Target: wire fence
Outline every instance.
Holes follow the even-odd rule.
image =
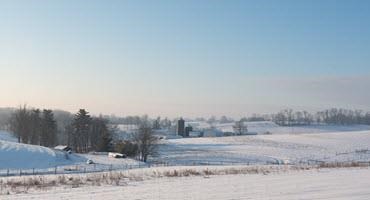
[[[134,164],[120,165],[106,165],[96,164],[92,164],[90,165],[81,165],[57,166],[50,168],[42,169],[38,168],[26,169],[6,169],[0,170],[0,177],[20,176],[35,175],[41,175],[64,174],[74,174],[85,173],[106,172],[120,170],[125,170],[141,168],[147,168],[148,166],[144,164],[138,164],[132,165]]]
[[[174,163],[165,162],[157,163],[151,163],[127,164],[121,165],[113,164],[109,165],[97,164],[92,164],[88,165],[82,164],[78,165],[58,166],[53,167],[44,169],[37,168],[27,169],[0,169],[0,177],[22,176],[39,175],[75,174],[90,173],[104,172],[117,171],[122,171],[126,170],[147,168],[160,167],[185,166],[219,166],[242,165],[253,165],[257,163],[251,162],[236,162],[214,161],[186,161],[188,162]],[[271,162],[262,163],[264,164],[275,165],[280,163]]]
[[[240,162],[218,161],[197,161],[191,161],[175,163],[162,162],[160,163],[154,163],[146,164],[148,163],[128,164],[121,165],[113,164],[109,165],[97,164],[83,165],[85,164],[75,165],[61,166],[57,166],[50,168],[42,169],[38,168],[26,169],[0,169],[0,177],[24,176],[37,175],[46,175],[69,174],[75,174],[94,173],[101,172],[122,171],[134,169],[138,169],[158,167],[164,167],[187,166],[228,166],[237,165],[241,166],[258,165],[296,165],[319,166],[331,165],[334,166],[357,166],[370,167],[370,161],[357,161],[335,162],[329,162],[318,160],[307,160],[298,162],[294,164],[290,164],[278,162],[267,162],[263,163],[257,162]]]

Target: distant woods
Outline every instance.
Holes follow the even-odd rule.
[[[50,147],[57,145],[67,145],[77,152],[100,151],[108,151],[115,150],[130,156],[136,156],[145,161],[149,155],[154,155],[156,139],[153,133],[161,129],[172,130],[176,130],[177,119],[171,120],[167,118],[162,119],[159,117],[152,119],[145,115],[141,117],[137,116],[118,117],[114,116],[91,116],[85,109],[80,109],[75,115],[65,111],[45,109],[29,108],[26,106],[21,106],[17,109],[11,108],[0,108],[0,130],[7,130],[13,133],[21,143],[32,144]],[[243,122],[264,121],[272,121],[281,126],[298,126],[315,124],[348,125],[359,124],[370,125],[370,112],[366,112],[359,110],[338,109],[334,108],[314,113],[303,111],[295,111],[291,109],[286,109],[274,114],[266,115],[255,115],[237,120],[224,116],[219,118],[211,117],[208,119],[203,118],[189,119],[185,121],[202,121],[208,123],[212,128],[216,123],[220,124],[233,123],[233,131],[238,135],[242,135],[248,131],[248,126]],[[121,129],[126,129],[128,130],[137,129],[137,133],[127,140],[121,141],[115,137],[118,130],[118,125],[122,125]]]
[[[171,122],[166,118],[162,120],[159,117],[151,121],[147,116],[139,117],[129,117],[124,120],[139,127],[136,133],[133,134],[131,140],[119,141],[112,141],[118,130],[117,125],[117,118],[111,117],[116,123],[110,122],[110,118],[102,116],[96,117],[91,116],[85,109],[81,109],[74,115],[64,111],[44,109],[30,109],[25,106],[21,106],[17,109],[5,113],[9,116],[2,115],[7,122],[2,124],[1,129],[7,129],[15,135],[20,143],[24,143],[49,147],[54,147],[57,145],[68,145],[76,152],[83,153],[91,151],[105,152],[116,151],[126,154],[127,156],[136,157],[140,160],[146,162],[149,156],[154,155],[156,152],[158,137],[154,136],[153,130],[171,126]]]
[[[9,128],[15,135],[18,139],[18,143],[19,142],[30,144],[34,144],[44,146],[52,146],[56,144],[57,140],[57,125],[52,111],[47,109],[41,110],[37,109],[27,110],[26,106],[22,106],[11,115],[9,122]]]
[[[365,113],[365,112],[361,110],[356,110],[340,109],[332,108],[334,109],[329,109],[312,114],[306,111],[295,111],[291,109],[286,109],[278,113],[271,116],[272,121],[279,125],[284,126],[310,125],[314,123],[317,124],[342,125],[353,125],[355,124],[370,125],[370,112]]]
[[[74,150],[78,152],[99,151],[104,151],[106,152],[112,150],[112,137],[116,129],[115,127],[108,124],[108,120],[103,118],[102,116],[98,117],[91,117],[86,110],[80,109],[73,119],[72,124],[69,125],[70,130],[68,132],[68,143]]]
[[[64,111],[54,111],[47,109],[29,109],[25,106],[21,106],[12,113],[8,119],[7,128],[10,131],[17,137],[20,143],[32,144],[49,147],[53,147],[58,144],[70,145],[76,152],[99,151],[109,151],[111,148],[112,135],[115,130],[114,126],[109,125],[108,120],[101,117],[91,117],[86,110],[82,109],[74,116]]]

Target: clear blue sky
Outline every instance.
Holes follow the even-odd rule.
[[[237,117],[257,112],[266,113],[289,107],[313,110],[335,106],[349,108],[370,109],[370,11],[370,1],[321,0],[303,1],[240,1],[232,0],[192,1],[188,0],[148,1],[92,1],[67,0],[63,1],[0,0],[0,106],[15,106],[25,103],[38,107],[59,108],[73,111],[83,107],[96,114],[100,113],[121,115],[142,114],[169,116],[194,116],[229,115]]]

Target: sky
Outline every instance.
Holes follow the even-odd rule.
[[[370,1],[352,0],[272,1],[224,0],[160,0],[156,1],[126,0],[99,1],[91,0],[38,1],[32,0],[0,0],[0,107],[14,107],[24,104],[41,108],[63,109],[74,112],[83,107],[94,114],[137,115],[147,114],[151,116],[186,117],[221,115],[239,117],[256,113],[272,113],[284,108],[305,109],[311,111],[334,107],[370,110]]]

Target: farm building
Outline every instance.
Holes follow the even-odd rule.
[[[56,150],[68,152],[71,152],[72,150],[73,149],[68,146],[64,145],[59,145],[53,148]]]

